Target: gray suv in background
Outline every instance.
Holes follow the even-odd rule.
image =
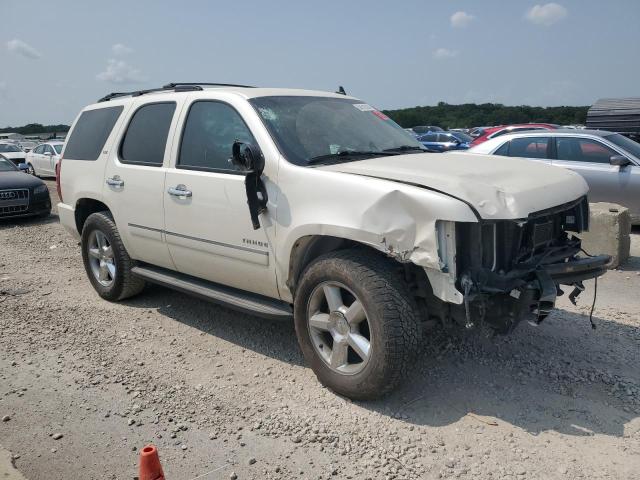
[[[566,129],[568,130],[541,131],[505,135],[487,141],[468,150],[467,153],[488,154],[527,158],[570,169],[584,177],[589,186],[589,201],[594,202],[612,202],[629,208],[633,224],[640,224],[640,144],[620,134],[604,131]]]

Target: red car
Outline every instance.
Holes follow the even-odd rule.
[[[511,133],[534,130],[551,130],[559,128],[559,125],[544,123],[530,123],[528,124],[524,124],[504,125],[492,127],[487,127],[479,129],[474,133],[478,134],[471,144],[473,146],[477,145],[485,141],[498,136]]]

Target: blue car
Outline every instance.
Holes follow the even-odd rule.
[[[469,148],[473,139],[472,137],[464,133],[455,131],[431,132],[420,136],[416,139],[430,150],[438,152],[443,152],[451,150],[465,150]]]

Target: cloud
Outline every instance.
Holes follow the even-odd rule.
[[[535,5],[527,12],[526,17],[531,23],[548,27],[556,23],[566,17],[569,11],[563,6],[556,3],[548,3],[543,5]]]
[[[456,57],[459,53],[456,51],[445,48],[437,48],[433,53],[434,58],[439,59],[446,59]]]
[[[127,55],[133,52],[133,49],[123,44],[119,43],[113,45],[111,49],[112,49],[113,54],[116,55],[120,56]]]
[[[123,84],[144,82],[146,80],[140,70],[130,65],[122,60],[114,59],[109,59],[105,71],[97,74],[96,78],[99,80],[115,84]]]
[[[38,59],[42,57],[41,53],[31,46],[23,41],[18,39],[14,39],[7,42],[7,49],[11,52],[18,55],[31,59]]]
[[[450,18],[451,26],[457,28],[463,28],[467,26],[474,20],[474,16],[463,11],[458,11],[453,14]]]

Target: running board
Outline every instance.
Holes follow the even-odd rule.
[[[285,320],[292,319],[293,313],[290,305],[284,302],[201,279],[170,270],[153,266],[146,265],[133,267],[131,273],[149,282],[183,292],[224,306],[239,311],[271,319]]]

